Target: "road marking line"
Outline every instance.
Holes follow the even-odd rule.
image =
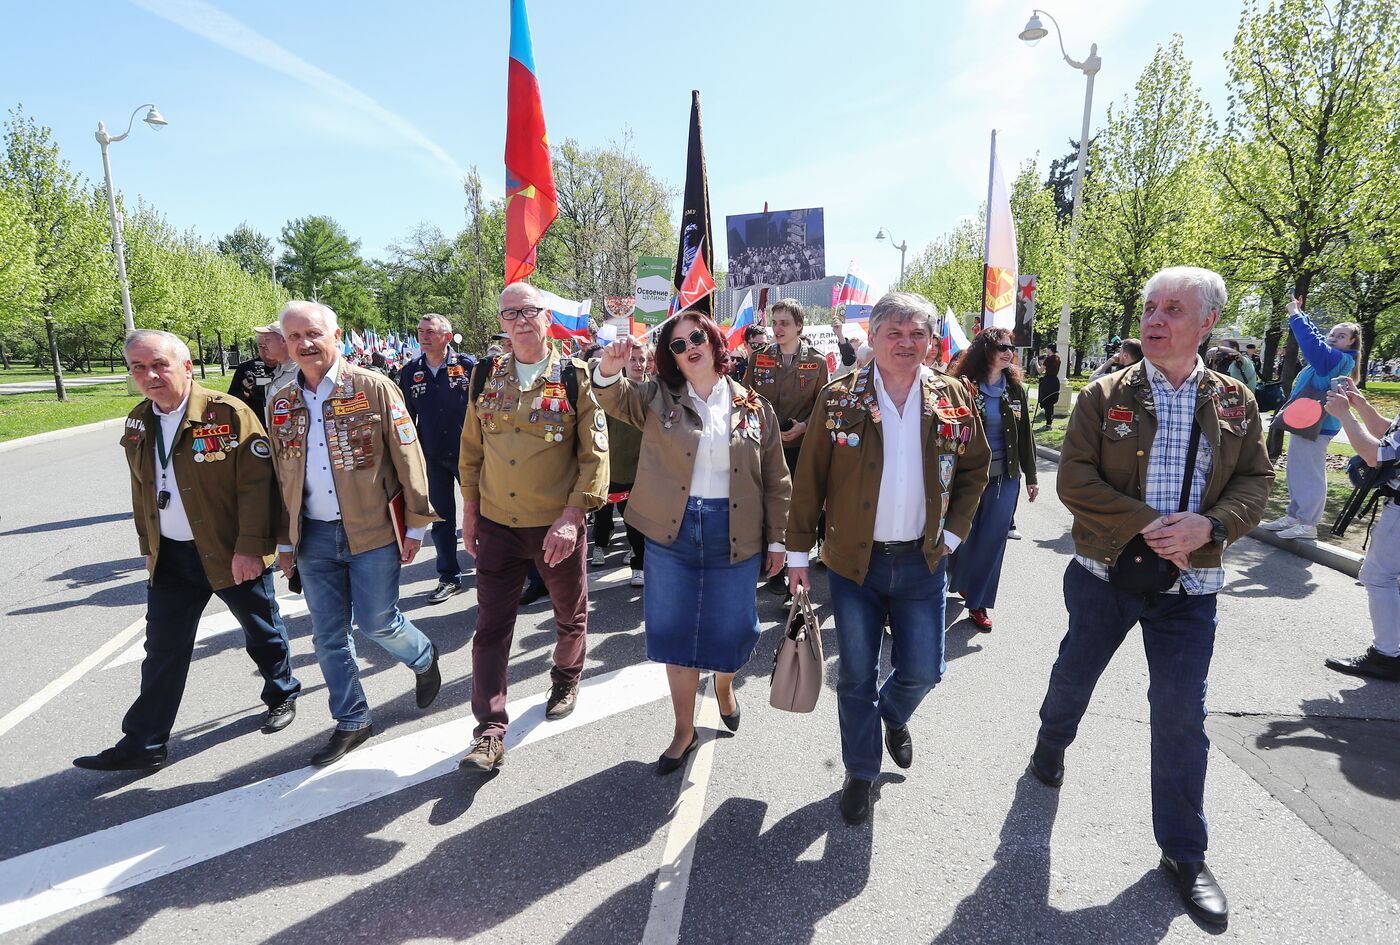
[[[144,631],[146,621],[144,616],[120,632],[83,660],[9,712],[0,721],[0,737],[37,711],[76,682],[84,675]]]
[[[195,639],[196,644],[220,634],[241,630],[241,626],[232,612],[224,611],[201,618]],[[141,661],[144,657],[144,641],[137,641],[101,668],[104,672],[119,666]],[[303,597],[299,595],[278,598],[279,610],[284,620],[306,613],[308,608]]]
[[[471,740],[473,721],[469,716],[362,748],[324,770],[306,767],[31,852],[0,862],[0,935],[29,924],[453,772]],[[548,692],[510,702],[507,708],[514,720],[505,741],[512,750],[567,732],[665,697],[668,689],[663,666],[647,662],[583,681],[577,709],[565,719],[544,724],[544,705]]]
[[[697,838],[703,819],[707,790],[712,770],[716,731],[720,722],[718,702],[714,694],[706,692],[703,700],[697,730],[706,733],[691,759],[666,840],[641,945],[675,945],[679,942],[683,915]],[[712,678],[705,681],[712,688]]]

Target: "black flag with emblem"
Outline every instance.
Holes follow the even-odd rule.
[[[709,195],[704,160],[699,91],[692,90],[686,177],[677,256],[673,280],[673,285],[678,293],[697,252],[703,252],[706,269],[713,274],[713,241],[711,237]],[[713,315],[713,293],[708,293],[689,307]]]

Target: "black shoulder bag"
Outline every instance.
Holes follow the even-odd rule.
[[[1127,544],[1109,570],[1109,583],[1118,590],[1132,594],[1162,593],[1171,589],[1181,577],[1180,569],[1173,563],[1161,557],[1148,545],[1143,535],[1138,532]],[[1201,430],[1199,424],[1193,419],[1179,504],[1179,511],[1187,511]]]

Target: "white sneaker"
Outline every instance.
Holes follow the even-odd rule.
[[[1021,540],[1023,536],[1015,527],[1008,530],[1008,539],[1015,540]]]
[[[1277,519],[1267,522],[1261,523],[1260,527],[1272,531],[1281,531],[1291,528],[1300,524],[1297,519],[1289,515],[1285,515]]]
[[[1307,525],[1299,523],[1278,532],[1279,537],[1285,539],[1310,539],[1315,540],[1317,536],[1317,530],[1315,525]]]
[[[603,547],[595,546],[592,552],[591,559],[591,563],[596,566],[600,566],[606,563],[605,550]]]
[[[640,570],[632,570],[629,584],[633,587],[644,587],[644,573]]]

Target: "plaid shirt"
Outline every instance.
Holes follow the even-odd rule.
[[[1178,389],[1173,389],[1166,376],[1147,360],[1142,361],[1152,390],[1158,425],[1150,453],[1147,475],[1146,503],[1163,515],[1179,511],[1181,488],[1200,383],[1206,368],[1198,356],[1194,370]],[[1224,568],[1198,568],[1183,571],[1179,582],[1170,592],[1181,590],[1192,596],[1219,593],[1225,582]],[[1213,450],[1203,434],[1198,443],[1195,467],[1193,471],[1187,511],[1200,512],[1202,498],[1213,464]],[[1085,556],[1076,555],[1076,559],[1086,570],[1105,581],[1109,579],[1108,567]]]

